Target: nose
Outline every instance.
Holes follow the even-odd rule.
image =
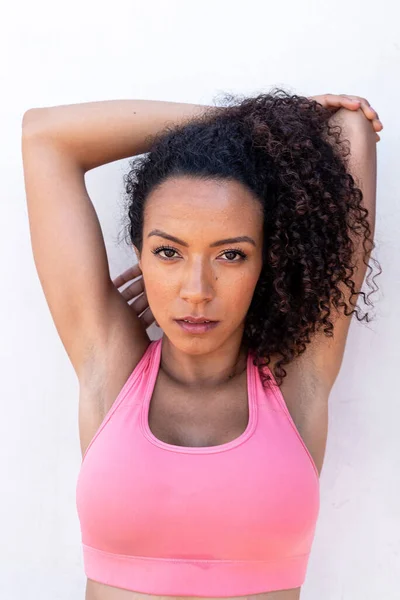
[[[187,262],[183,270],[182,282],[180,292],[180,297],[189,302],[195,303],[208,302],[213,298],[213,289],[212,282],[213,274],[209,263],[199,257],[198,259]]]

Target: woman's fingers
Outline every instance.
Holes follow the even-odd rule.
[[[148,306],[148,301],[146,293],[145,292],[135,299],[129,304],[135,311],[137,315],[140,315],[149,305]]]
[[[148,307],[140,317],[139,317],[143,324],[146,329],[155,322],[155,319],[153,314],[150,308]]]
[[[119,292],[128,303],[130,307],[137,315],[145,330],[156,321],[149,306],[142,273],[139,265],[137,264],[129,268],[112,280],[113,283],[118,289],[130,281],[137,278],[138,279]]]
[[[120,291],[121,295],[128,301],[138,296],[144,291],[144,287],[143,278],[142,278],[137,281],[127,286],[124,290]]]
[[[120,287],[129,281],[137,277],[142,274],[139,264],[136,264],[126,270],[114,279],[112,281],[114,285],[118,288]]]
[[[130,305],[139,317],[139,318],[145,327],[146,328],[153,324],[155,322],[155,318],[148,304],[146,293],[143,294],[138,298]],[[158,323],[155,324],[158,326]]]
[[[131,280],[139,277],[139,279],[126,287],[124,290],[120,291],[121,295],[128,301],[140,295],[144,290],[144,282],[142,274],[139,265],[134,265],[112,280],[113,284],[118,288],[122,287],[126,283]]]
[[[362,110],[367,118],[372,121],[375,131],[380,131],[383,129],[383,125],[379,118],[379,114],[375,110],[365,98],[355,97],[359,101],[361,110]]]
[[[343,97],[348,98],[354,107],[358,106],[362,110],[365,115],[372,123],[373,127],[375,131],[380,131],[383,129],[383,125],[379,118],[378,113],[371,106],[367,99],[360,97],[356,96],[342,95]]]
[[[145,290],[141,295],[133,300],[129,305],[139,318],[146,330],[152,323],[156,322],[154,316],[149,306],[147,296]]]
[[[344,106],[349,109],[356,110],[360,107],[360,99],[354,96],[354,97],[343,94],[337,96],[332,94],[328,96],[330,96],[332,104],[334,101],[334,105],[339,107]]]
[[[311,97],[326,108],[338,109],[342,107],[351,110],[362,110],[367,119],[371,121],[374,131],[380,131],[383,129],[383,125],[379,118],[378,113],[370,105],[367,99],[362,97],[344,94],[337,95],[333,94],[323,94],[325,95]]]

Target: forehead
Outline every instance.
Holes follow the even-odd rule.
[[[218,181],[204,180],[185,177],[170,178],[150,193],[145,206],[144,221],[144,229],[157,227],[165,229],[168,225],[175,229],[175,233],[183,229],[187,232],[193,234],[200,229],[209,231],[211,236],[215,232],[219,232],[223,229],[234,229],[237,235],[252,232],[253,236],[261,235],[263,223],[263,213],[261,204],[252,194],[250,190],[239,182],[223,180]]]

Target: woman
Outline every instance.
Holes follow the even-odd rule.
[[[81,527],[88,600],[135,600],[139,598],[236,597],[289,600],[299,599],[319,513],[319,478],[326,448],[328,396],[340,369],[350,320],[362,285],[373,245],[376,185],[376,145],[382,125],[366,99],[342,94],[301,98],[281,90],[217,107],[139,100],[120,100],[33,109],[24,114],[22,143],[25,181],[32,245],[36,267],[55,324],[80,382],[79,423],[83,459],[77,486],[77,506]],[[111,281],[100,224],[85,187],[84,173],[108,162],[139,154],[126,177],[127,229],[138,264]],[[164,335],[152,342],[145,331],[156,319]],[[135,279],[123,292],[119,288]]]

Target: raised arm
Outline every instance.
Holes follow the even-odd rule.
[[[202,112],[206,107],[201,105],[150,100],[108,100],[75,104],[30,109],[23,115],[23,139],[35,137],[62,149],[67,157],[80,167],[83,172],[114,161],[148,152],[151,138],[168,124],[183,122]]]
[[[116,346],[124,347],[124,341],[135,341],[137,349],[136,362],[140,359],[150,340],[138,318],[124,300],[110,279],[108,262],[100,224],[85,185],[85,172],[103,164],[147,151],[149,138],[170,122],[176,122],[196,114],[205,108],[197,105],[141,100],[114,100],[108,101],[30,109],[24,115],[22,126],[22,153],[29,223],[34,260],[42,287],[57,330],[78,377],[82,380],[88,359],[104,361],[106,353]]]
[[[346,139],[350,142],[349,170],[354,179],[357,186],[361,189],[363,196],[362,206],[368,210],[367,218],[371,233],[370,238],[374,238],[376,215],[377,152],[376,134],[370,122],[360,109],[353,111],[342,108],[332,116],[329,122],[331,126],[338,125],[342,128],[341,139]],[[312,353],[313,362],[325,384],[328,391],[332,388],[340,369],[344,353],[351,317],[342,313],[331,316],[334,324],[334,338],[328,337],[322,332],[318,333],[312,342],[309,357]],[[357,267],[352,278],[355,284],[355,293],[360,291],[366,274],[367,268],[363,260],[364,247],[360,243],[353,262]],[[350,290],[344,284],[341,288],[348,304],[350,296]],[[356,295],[351,302],[358,300]]]

